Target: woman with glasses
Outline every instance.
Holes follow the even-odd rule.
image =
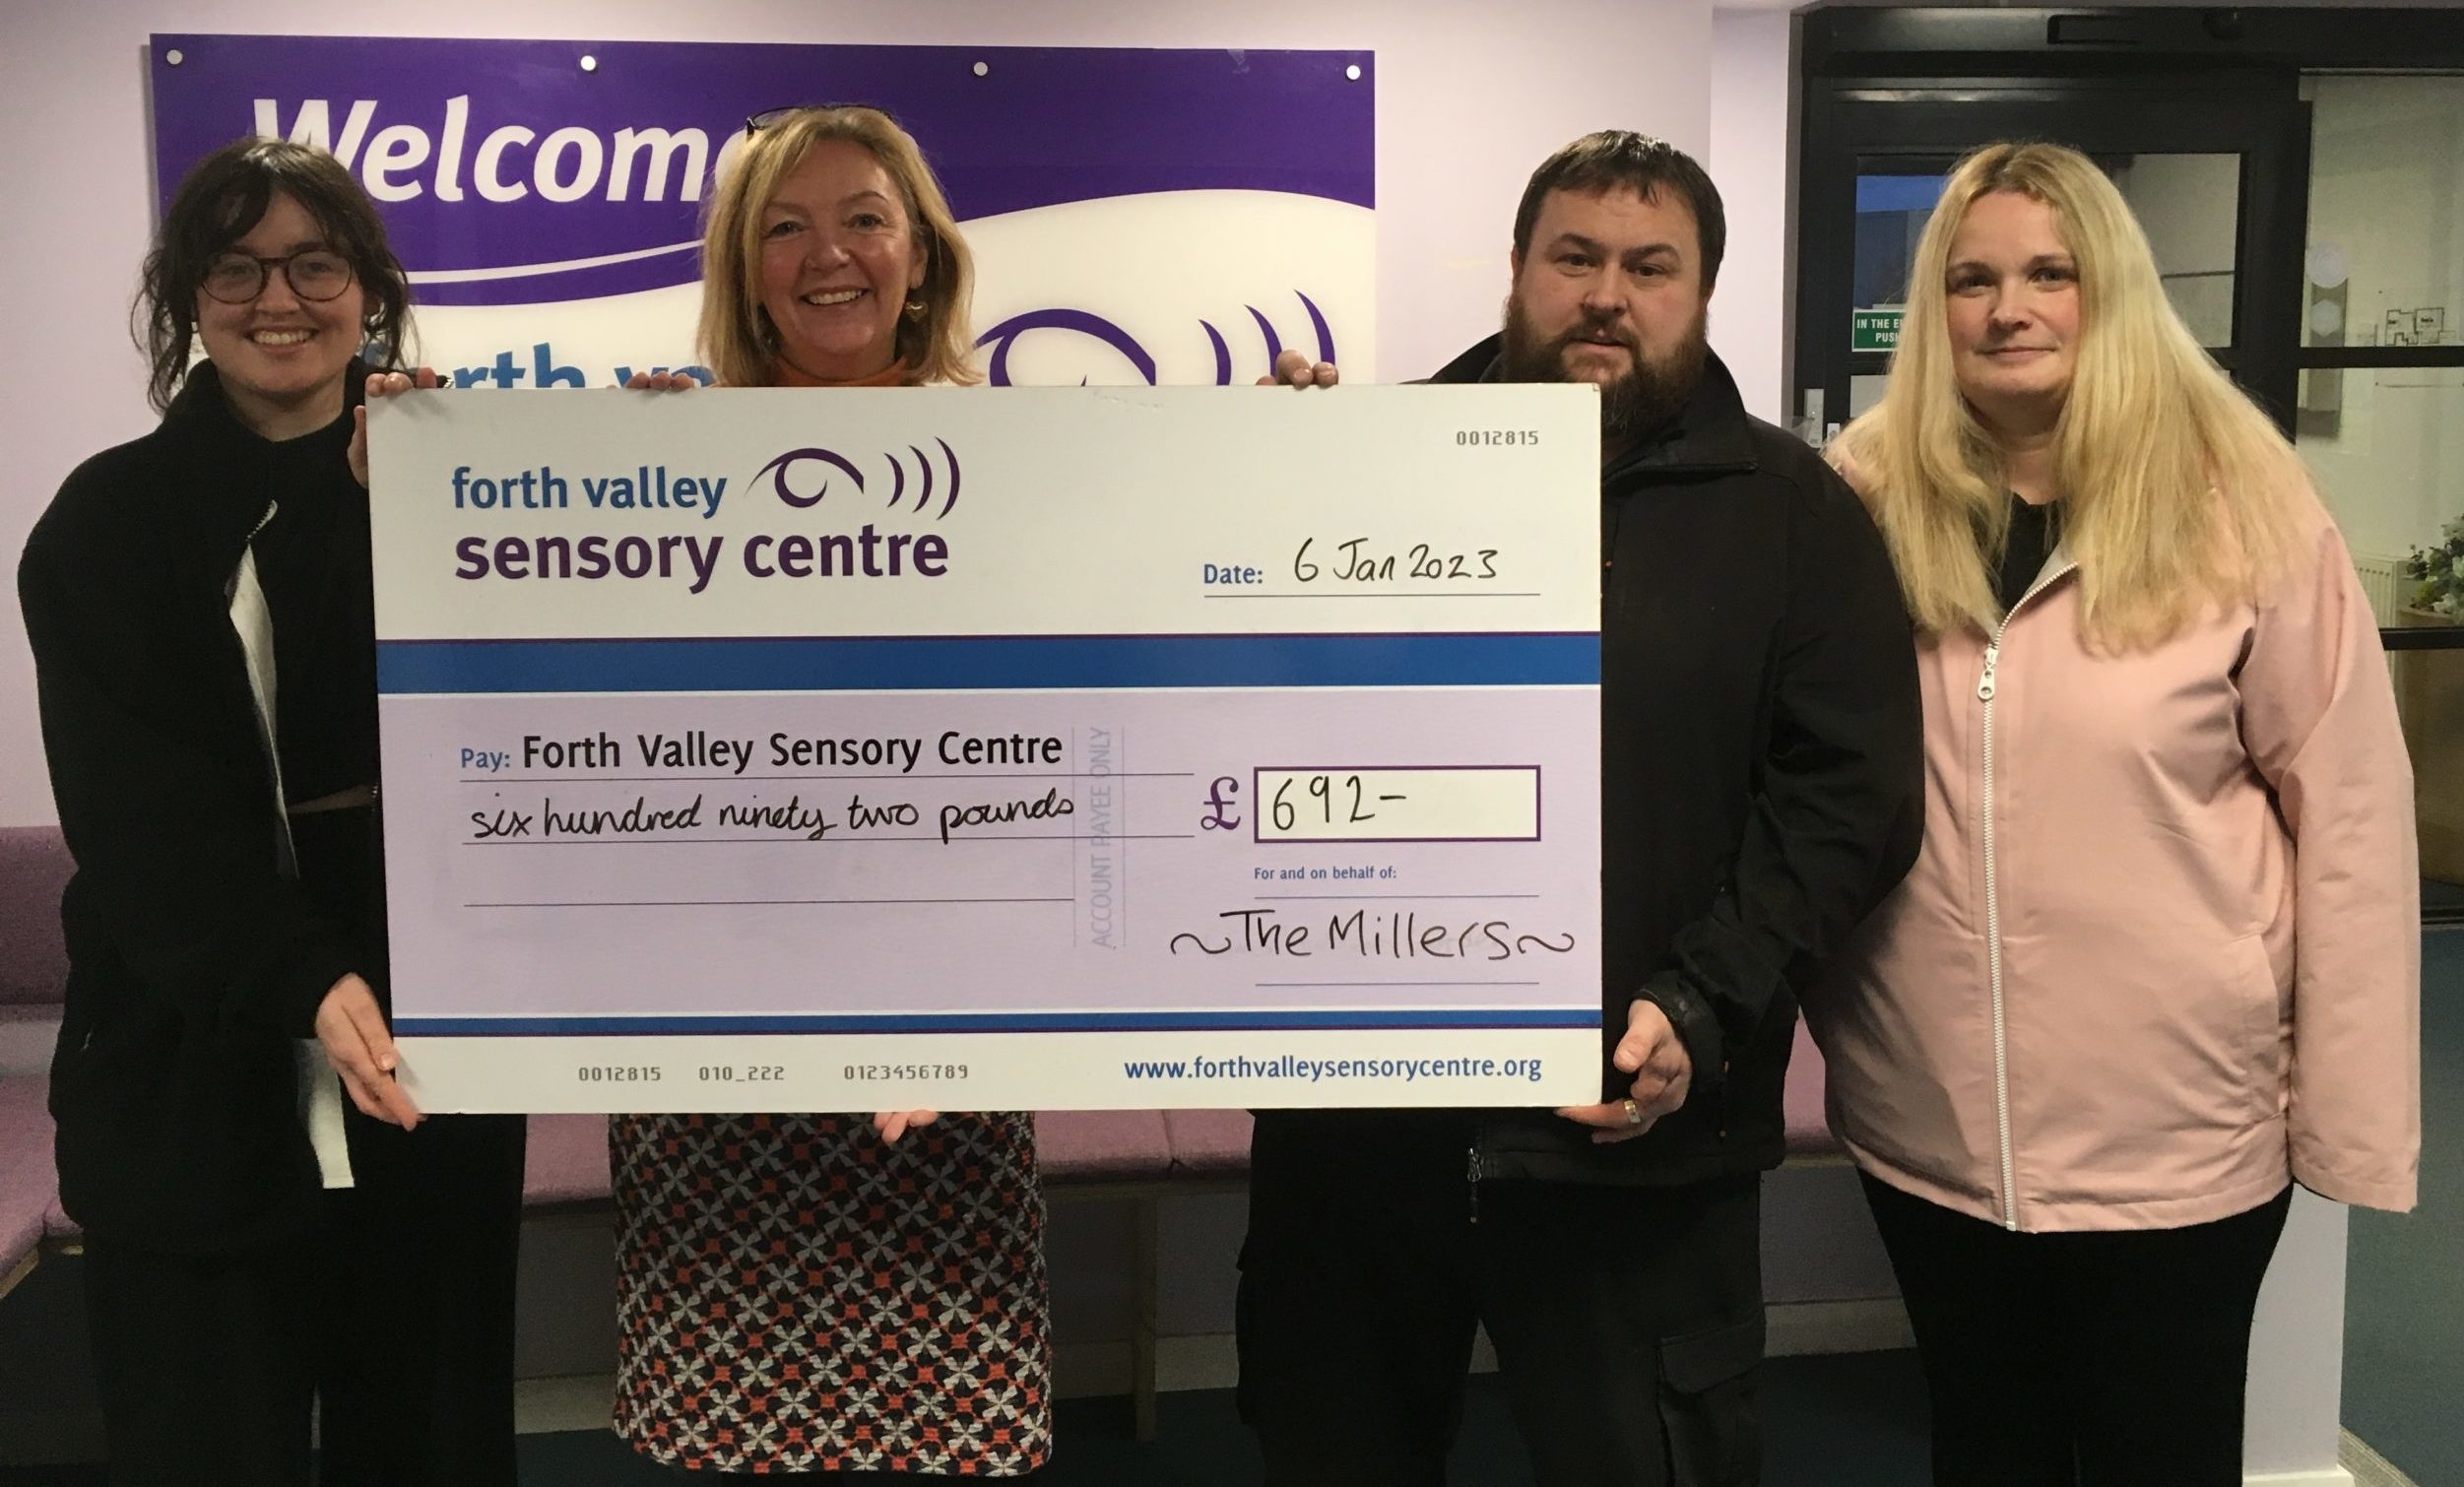
[[[314,1403],[326,1484],[513,1484],[512,1314],[525,1127],[518,1117],[422,1117],[393,1077],[381,864],[373,614],[362,405],[368,355],[395,368],[408,328],[408,286],[373,208],[344,168],[322,151],[252,139],[212,154],[184,180],[162,221],[137,300],[159,427],[76,469],[30,537],[19,574],[55,801],[76,870],[61,908],[71,963],[52,1085],[63,1206],[83,1228],[90,1329],[115,1484],[307,1484]]]
[[[2146,238],[2116,187],[2085,156],[2051,145],[1993,145],[1954,169],[1917,248],[1902,335],[1883,401],[1842,434],[1835,454],[1886,535],[1916,626],[1929,777],[1921,860],[1805,1012],[1827,1060],[1831,1122],[1855,1160],[1904,1292],[1932,1397],[1934,1481],[2003,1487],[2240,1484],[2246,1361],[2256,1299],[2298,1183],[2335,1200],[2402,1211],[2415,1201],[2419,1139],[2419,927],[2411,779],[2378,636],[2349,553],[2292,446],[2201,350],[2170,303]]]

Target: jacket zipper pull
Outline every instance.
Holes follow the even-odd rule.
[[[1479,1220],[1479,1203],[1478,1198],[1482,1165],[1479,1148],[1475,1140],[1468,1151],[1467,1178],[1468,1217],[1471,1224],[1476,1225]]]
[[[1977,690],[1978,698],[1985,701],[1991,701],[1995,694],[1995,674],[1999,647],[1997,641],[1988,644],[1983,654],[1983,669]]]

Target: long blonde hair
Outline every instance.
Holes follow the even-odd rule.
[[[2003,615],[1990,574],[2007,537],[2009,502],[1999,443],[1959,390],[1948,337],[1946,282],[1953,240],[1971,204],[1990,192],[2017,191],[2050,208],[2079,271],[2080,322],[2073,378],[2054,432],[2053,474],[2064,542],[2079,567],[2082,640],[2105,651],[2156,645],[2210,609],[2255,600],[2290,560],[2299,515],[2313,498],[2304,466],[2272,422],[2208,356],[2168,300],[2146,236],[2114,184],[2083,154],[2054,145],[1998,143],[1972,152],[1953,171],[1915,250],[1899,343],[1882,402],[1841,433],[1832,454],[1858,486],[1890,546],[1912,614],[1922,629],[1939,634],[1972,624],[1989,633]]]
[[[703,358],[724,385],[758,386],[773,381],[777,336],[759,299],[760,215],[782,181],[821,140],[846,140],[870,151],[895,182],[905,204],[911,230],[925,249],[925,280],[916,292],[925,309],[916,317],[900,316],[895,347],[913,381],[966,384],[981,379],[969,363],[972,342],[968,321],[973,283],[972,259],[940,184],[912,137],[887,115],[868,106],[842,105],[800,109],[764,122],[718,183],[706,216],[702,253],[703,285],[698,340]]]

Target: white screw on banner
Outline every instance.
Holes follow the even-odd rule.
[[[972,71],[974,76],[981,78],[989,75],[990,68],[987,62],[979,61],[973,64]]]
[[[1356,64],[1346,65],[1345,74],[1347,80],[1358,81],[1362,75],[1360,67]]]
[[[595,55],[585,54],[579,60],[579,67],[585,72],[595,72],[598,67],[598,61]]]
[[[166,65],[173,66],[181,65],[184,59],[184,54],[179,49],[170,49],[163,54]]]

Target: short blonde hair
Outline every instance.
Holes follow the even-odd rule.
[[[907,212],[910,229],[924,248],[925,280],[916,293],[925,308],[920,316],[901,315],[896,334],[897,354],[916,382],[971,383],[980,379],[968,361],[974,345],[968,321],[973,283],[972,259],[942,191],[914,139],[886,114],[870,107],[848,105],[799,109],[764,122],[718,184],[707,210],[702,250],[703,289],[698,339],[702,358],[724,385],[766,385],[774,380],[778,339],[759,297],[760,216],[782,181],[819,141],[844,139],[868,150],[896,183]]]
[[[1920,239],[1912,266],[1901,334],[1883,401],[1841,433],[1834,454],[1866,499],[1891,549],[1913,618],[1932,633],[1972,625],[1990,632],[2002,614],[1990,574],[2007,537],[2009,499],[1999,443],[1959,390],[1949,338],[1946,284],[1953,241],[1973,202],[1992,192],[2018,192],[2048,207],[2077,265],[2081,314],[2074,376],[2055,431],[2054,468],[2064,541],[2080,566],[2083,640],[2111,651],[2155,645],[2213,606],[2255,600],[2290,558],[2300,514],[2316,500],[2302,461],[2269,419],[2210,358],[2169,301],[2145,234],[2117,188],[2089,158],[2059,145],[2001,143],[1978,148],[1956,166]]]

